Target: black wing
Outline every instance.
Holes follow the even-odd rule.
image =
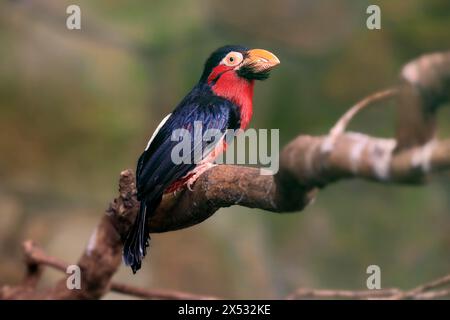
[[[134,272],[140,268],[142,258],[145,256],[148,243],[148,220],[159,204],[164,191],[173,183],[183,177],[195,168],[196,164],[193,160],[189,163],[175,163],[172,159],[172,149],[181,142],[172,138],[172,133],[177,129],[183,129],[190,136],[191,144],[191,161],[199,149],[212,151],[219,140],[205,141],[194,136],[194,124],[201,125],[203,133],[209,129],[219,130],[224,134],[227,129],[239,129],[239,115],[236,106],[228,100],[212,95],[204,95],[185,99],[175,110],[156,134],[150,144],[139,159],[136,172],[138,198],[141,202],[141,210],[126,240],[124,247],[124,261],[131,266]],[[203,156],[207,155],[206,151]]]
[[[211,150],[219,141],[201,141],[202,145],[194,144],[196,140],[194,136],[194,123],[201,124],[203,133],[209,129],[214,129],[219,130],[224,134],[227,129],[235,129],[239,128],[239,117],[235,105],[228,101],[222,98],[214,96],[207,96],[196,99],[196,101],[189,101],[189,105],[178,107],[167,120],[158,132],[147,149],[141,156],[139,160],[136,173],[137,179],[138,199],[142,200],[156,189],[161,189],[161,193],[171,184],[185,175],[195,167],[195,163],[185,163],[177,164],[172,161],[171,155],[173,148],[181,141],[172,139],[172,133],[177,129],[184,129],[186,133],[190,133],[192,157],[199,148],[206,150]]]

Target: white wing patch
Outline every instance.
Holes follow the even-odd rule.
[[[156,136],[159,131],[169,118],[171,115],[171,113],[167,115],[160,123],[152,135],[145,149],[145,151],[150,147],[151,143]]]

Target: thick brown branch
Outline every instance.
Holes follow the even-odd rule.
[[[150,223],[151,232],[163,232],[187,227],[200,222],[207,218],[220,208],[235,205],[240,205],[275,212],[301,211],[313,198],[317,187],[323,187],[339,179],[355,177],[390,183],[401,183],[422,182],[423,177],[430,173],[450,169],[450,140],[440,141],[433,141],[425,145],[394,153],[396,144],[394,140],[376,138],[357,133],[345,133],[334,139],[331,145],[328,136],[318,137],[300,136],[286,146],[281,155],[279,173],[275,176],[261,176],[258,169],[223,165],[212,168],[198,179],[193,192],[183,191],[174,196],[166,196],[154,219]]]
[[[439,108],[449,101],[450,93],[450,52],[439,52],[436,53],[424,55],[412,61],[404,66],[401,73],[401,87],[398,100],[397,117],[397,133],[398,149],[403,149],[425,144],[434,137],[436,130],[436,113]]]

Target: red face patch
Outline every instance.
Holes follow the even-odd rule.
[[[241,129],[246,129],[252,117],[252,105],[254,82],[253,80],[249,80],[239,77],[234,68],[224,65],[219,65],[213,69],[208,79],[208,83],[212,86],[212,91],[218,96],[228,99],[237,105],[240,109],[241,125]]]

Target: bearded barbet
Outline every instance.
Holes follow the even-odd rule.
[[[254,84],[255,80],[264,80],[268,78],[270,70],[280,63],[279,59],[269,51],[258,49],[249,49],[242,46],[233,46],[229,45],[220,48],[213,52],[207,60],[202,74],[199,81],[173,111],[163,119],[151,137],[145,150],[139,158],[136,173],[137,198],[140,202],[140,211],[125,240],[123,255],[125,264],[131,267],[134,274],[139,270],[150,240],[148,227],[149,221],[160,203],[164,194],[186,186],[190,189],[194,182],[203,172],[211,167],[214,161],[223,151],[228,143],[228,139],[223,139],[227,130],[246,129],[252,117],[252,104]],[[207,152],[202,152],[200,161],[185,161],[181,163],[173,161],[172,152],[174,147],[180,142],[172,137],[174,130],[182,129],[189,134],[194,142],[194,123],[200,123],[203,131],[210,129],[219,130],[222,135],[222,139],[207,140],[200,143],[192,142],[191,148],[194,155],[199,147]]]

